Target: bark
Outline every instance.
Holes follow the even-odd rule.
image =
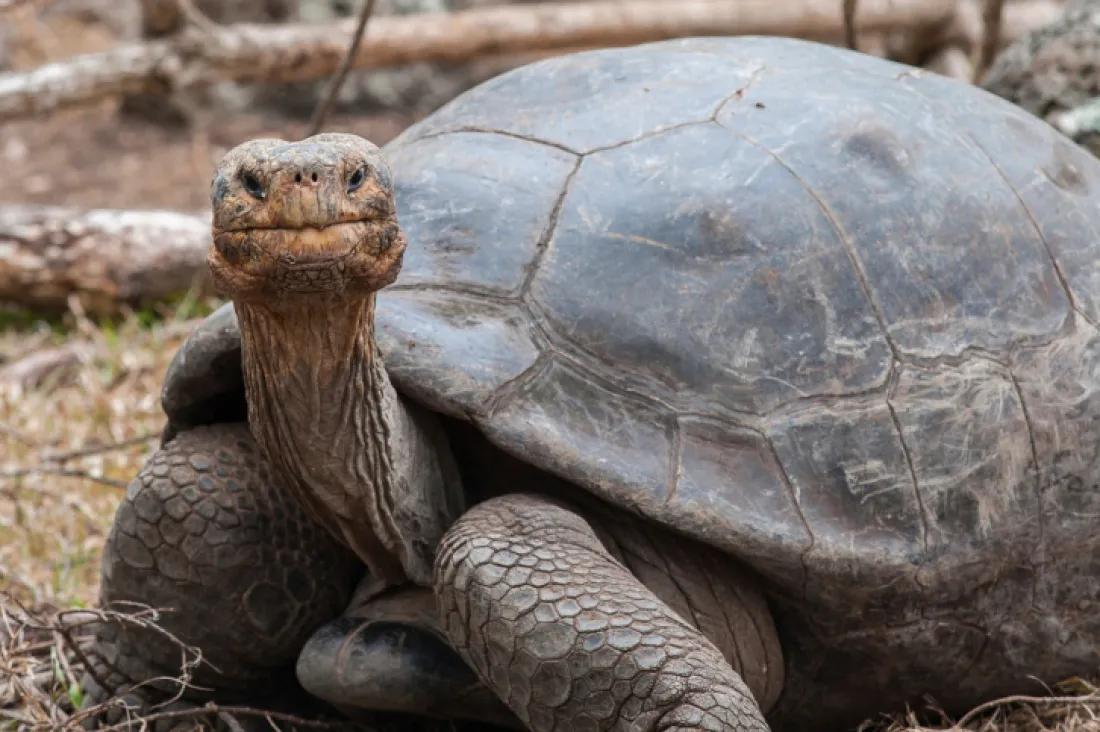
[[[622,45],[690,35],[764,34],[839,40],[845,34],[841,5],[834,0],[677,0],[634,0],[625,2],[490,7],[457,12],[377,18],[371,25],[361,49],[353,60],[353,68],[378,68],[427,61],[458,63],[490,55],[592,46]],[[169,38],[122,46],[105,52],[76,57],[25,73],[0,75],[0,120],[25,117],[121,94],[173,90],[225,81],[279,82],[305,80],[331,75],[336,70],[348,46],[356,21],[351,20],[333,24],[272,26],[234,25],[204,31],[192,28]],[[955,15],[955,0],[862,0],[857,20],[860,32],[930,32],[947,25]]]
[[[167,211],[82,210],[56,207],[0,206],[0,301],[36,308],[57,309],[66,307],[70,295],[76,295],[87,309],[100,312],[115,309],[120,302],[142,302],[184,292],[195,285],[206,286],[205,254],[211,238],[208,218]]]

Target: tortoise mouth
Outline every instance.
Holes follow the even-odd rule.
[[[316,226],[284,227],[264,226],[214,231],[214,246],[230,265],[242,259],[272,258],[287,266],[309,266],[350,257],[362,250],[371,233],[373,219],[338,222],[320,227]]]
[[[216,284],[222,292],[232,297],[268,296],[283,294],[335,293],[354,291],[373,291],[391,282],[400,266],[405,242],[394,219],[372,217],[320,226],[259,226],[222,230],[215,228],[208,260]]]

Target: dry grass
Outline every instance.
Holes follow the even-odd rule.
[[[941,732],[945,731],[992,732],[1100,732],[1100,688],[1082,679],[1074,678],[1062,683],[1045,695],[1008,697],[980,705],[956,720],[938,711],[934,701],[929,701],[925,713],[919,716],[911,712],[894,715],[886,715],[880,720],[866,722],[858,732]]]
[[[135,608],[131,613],[96,610],[100,554],[123,490],[158,443],[165,420],[159,401],[160,386],[169,361],[189,331],[216,303],[185,298],[177,305],[129,313],[115,319],[93,323],[74,301],[71,313],[54,322],[28,320],[24,315],[0,309],[0,730],[79,730],[82,722],[114,709],[113,725],[101,722],[97,729],[140,729],[156,721],[180,722],[205,730],[214,717],[236,730],[241,719],[261,718],[270,729],[355,729],[360,727],[245,707],[179,708],[163,704],[134,715],[119,696],[90,705],[81,682],[88,670],[95,624],[105,622],[138,625],[160,633],[155,609]],[[168,636],[181,647],[180,690],[186,685],[202,653]]]
[[[185,300],[181,307],[130,314],[114,321],[94,323],[78,312],[69,314],[61,324],[37,322],[28,327],[9,327],[0,334],[0,363],[8,378],[0,378],[0,587],[32,606],[85,607],[94,602],[100,549],[122,490],[154,446],[165,421],[159,405],[160,384],[170,358],[192,325],[186,318],[197,310],[193,300]],[[29,353],[59,355],[50,372],[36,367],[29,375],[21,367]]]
[[[264,729],[281,730],[318,729],[345,732],[391,732],[393,726],[379,727],[336,719],[306,718],[280,711],[241,706],[177,702],[184,689],[191,685],[192,672],[204,663],[200,649],[188,645],[159,626],[159,612],[147,607],[125,608],[125,612],[71,609],[52,612],[28,608],[13,598],[0,594],[0,730],[82,730],[91,723],[102,732],[133,732],[154,728],[166,722],[175,730],[203,730],[217,726],[244,732],[243,721],[256,720]],[[159,635],[179,647],[180,665],[177,677],[161,677],[121,689],[115,697],[98,700],[86,699],[82,685],[87,675],[102,685],[104,666],[93,661],[94,627],[107,623],[126,625]],[[131,706],[125,695],[155,681],[160,686],[171,685],[177,690],[173,697],[147,708]]]
[[[120,701],[112,698],[98,704],[85,704],[82,680],[91,664],[88,654],[94,643],[94,625],[105,622],[122,622],[153,628],[158,617],[152,609],[142,609],[126,614],[93,610],[72,609],[57,611],[28,608],[13,597],[0,595],[0,666],[0,729],[28,729],[42,730],[79,729],[82,720],[94,717]],[[182,645],[181,683],[190,678],[190,672],[202,660],[199,650]]]
[[[178,308],[132,313],[113,321],[94,323],[77,310],[56,322],[31,321],[16,313],[0,310],[0,482],[0,729],[60,729],[81,700],[79,650],[89,642],[87,627],[66,625],[66,613],[95,605],[100,552],[123,488],[155,445],[164,420],[159,404],[159,386],[170,358],[194,323],[185,319],[196,312],[195,302],[186,299]]]

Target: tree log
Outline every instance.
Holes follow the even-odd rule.
[[[488,55],[591,46],[615,46],[682,36],[748,34],[778,35],[841,40],[844,32],[841,4],[833,0],[677,0],[633,0],[626,2],[563,3],[478,8],[465,11],[376,18],[360,50],[353,60],[353,68],[391,67],[420,61],[461,62]],[[0,120],[32,116],[68,106],[124,94],[174,90],[226,81],[278,82],[314,79],[334,73],[347,49],[355,20],[331,24],[270,26],[232,25],[206,30],[190,28],[172,37],[121,46],[106,52],[75,57],[27,72],[0,75]],[[863,0],[859,6],[858,26],[861,32],[905,31],[920,33],[946,26],[954,17],[955,0]]]
[[[120,302],[134,303],[186,292],[195,285],[206,286],[205,255],[211,238],[209,218],[167,211],[80,210],[63,207],[0,206],[0,301],[44,309],[65,309],[70,295],[76,295],[87,310],[102,312],[114,310]]]

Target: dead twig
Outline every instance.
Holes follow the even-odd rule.
[[[81,478],[114,488],[125,489],[128,483],[96,475],[86,470],[64,467],[65,463],[76,459],[100,455],[110,452],[146,443],[159,438],[161,433],[151,432],[127,439],[100,445],[92,445],[66,451],[41,454],[41,461],[38,465],[21,467],[0,471],[0,479],[15,479],[41,475]]]
[[[315,110],[310,121],[306,137],[315,135],[320,132],[329,113],[336,100],[350,70],[353,60],[358,54],[370,18],[377,0],[365,0],[357,25],[347,52],[344,56],[340,66],[324,97]]]
[[[123,704],[126,718],[109,726],[100,721],[98,730],[126,730],[150,728],[155,721],[220,717],[232,730],[236,724],[234,718],[255,717],[266,719],[275,730],[277,723],[304,729],[353,729],[372,730],[370,726],[340,720],[312,719],[285,712],[240,705],[224,706],[213,703],[186,709],[164,709],[179,700],[184,688],[197,689],[189,681],[200,664],[215,667],[202,657],[201,650],[189,645],[159,625],[160,611],[135,603],[119,603],[116,609],[66,610],[57,612],[29,608],[7,592],[0,594],[0,705],[16,707],[0,709],[0,719],[14,722],[20,729],[77,729],[90,720],[101,720],[106,712]],[[118,623],[158,634],[181,649],[180,676],[151,679],[119,690],[112,697],[81,709],[70,709],[80,698],[69,696],[79,689],[81,671],[86,672],[105,690],[109,689],[88,652],[94,627],[107,623]],[[123,698],[132,691],[155,682],[175,684],[179,691],[172,698],[141,711],[125,704]]]
[[[858,50],[857,45],[857,38],[855,24],[855,20],[857,9],[857,0],[843,0],[843,11],[844,29],[845,45],[852,50]]]
[[[982,714],[1015,704],[1037,705],[1069,704],[1081,706],[1100,706],[1100,696],[1040,696],[1014,695],[990,701],[976,707],[965,714],[956,724],[953,728],[964,728]]]
[[[125,489],[128,484],[124,482],[96,475],[88,471],[76,469],[51,467],[46,465],[19,468],[0,472],[0,479],[15,479],[43,475],[47,475],[61,477],[80,478],[104,485],[119,489]]]
[[[978,56],[974,65],[973,82],[978,83],[990,67],[1000,47],[1001,41],[1004,4],[1004,0],[983,0],[982,13],[982,39],[978,51]]]
[[[367,725],[351,723],[345,720],[334,721],[309,719],[286,713],[243,706],[224,706],[209,702],[203,706],[190,709],[159,712],[140,716],[141,721],[147,723],[161,720],[190,718],[206,716],[231,715],[261,717],[271,721],[277,721],[312,729],[359,729],[368,731],[373,729]],[[128,730],[133,728],[133,721],[129,721],[98,728],[103,732],[115,730]]]
[[[149,442],[160,438],[161,432],[152,432],[139,435],[132,438],[100,445],[93,445],[67,451],[57,452],[47,452],[40,457],[44,463],[56,463],[60,464],[74,459],[102,454]]]
[[[106,682],[100,675],[94,664],[88,658],[84,652],[85,644],[80,643],[74,638],[70,629],[62,627],[57,632],[71,652],[74,654],[79,662],[100,687],[105,689],[109,687]]]

